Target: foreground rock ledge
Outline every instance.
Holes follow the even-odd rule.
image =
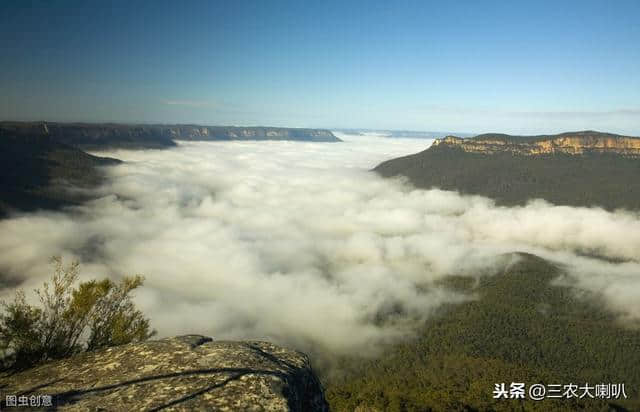
[[[0,395],[4,409],[6,395],[52,395],[54,408],[62,410],[94,411],[101,410],[190,410],[251,411],[328,411],[320,383],[312,370],[306,355],[265,342],[249,341],[216,341],[198,334],[125,345],[78,355],[68,359],[50,362],[16,374],[0,376]]]

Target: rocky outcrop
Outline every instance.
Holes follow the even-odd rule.
[[[0,137],[4,135],[16,136],[48,136],[56,142],[67,144],[86,150],[96,150],[114,148],[125,148],[129,149],[144,148],[162,148],[176,146],[175,140],[292,140],[322,142],[340,142],[329,130],[267,127],[238,127],[216,126],[182,125],[140,125],[31,122],[0,122]]]
[[[82,354],[63,360],[50,362],[16,374],[1,376],[0,383],[2,390],[2,407],[6,406],[6,395],[20,397],[51,396],[52,406],[61,410],[80,411],[114,410],[147,411],[159,410],[270,411],[328,411],[321,385],[304,354],[265,342],[248,341],[244,342],[218,341],[197,334],[125,345]]]
[[[590,131],[564,133],[557,135],[524,137],[499,134],[486,134],[467,139],[451,136],[434,140],[433,147],[444,146],[458,148],[466,152],[486,154],[506,153],[529,156],[551,154],[557,154],[580,155],[593,153],[600,154],[614,154],[629,157],[640,158],[640,138]]]
[[[505,135],[483,135],[468,139],[450,136],[436,141],[424,152],[385,161],[373,169],[383,177],[404,176],[415,186],[423,189],[437,188],[490,197],[499,204],[508,206],[523,205],[534,199],[543,199],[558,205],[601,207],[611,210],[621,208],[640,211],[640,145],[640,139],[594,132],[578,132],[552,136],[516,137]]]

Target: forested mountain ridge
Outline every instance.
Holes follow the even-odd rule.
[[[468,139],[463,139],[452,136],[434,141],[433,145],[423,152],[383,162],[373,170],[385,177],[404,176],[416,187],[425,189],[436,187],[445,190],[453,190],[467,194],[487,196],[504,206],[522,205],[533,199],[540,198],[559,205],[603,207],[610,210],[621,208],[636,210],[640,208],[640,138],[593,132],[577,132],[551,136],[519,137],[495,134],[481,135]]]
[[[637,324],[625,324],[594,295],[561,284],[558,279],[569,280],[563,270],[555,264],[530,254],[514,253],[515,261],[501,272],[485,276],[449,276],[440,283],[454,291],[472,294],[475,299],[444,307],[418,327],[414,337],[385,347],[382,356],[369,360],[350,358],[339,360],[345,374],[327,380],[327,396],[332,410],[421,411],[429,410],[484,411],[566,411],[577,410],[598,411],[613,410],[617,411],[638,410],[640,403],[638,392],[640,381],[640,331]],[[545,399],[541,401],[510,399],[495,399],[492,394],[495,383],[523,382],[528,386],[534,384],[579,384],[624,383],[626,398],[595,398],[594,394],[562,399]]]
[[[263,127],[241,127],[178,125],[145,125],[27,122],[6,122],[0,122],[0,173],[0,217],[14,211],[30,211],[40,209],[53,209],[87,200],[73,195],[58,183],[64,182],[73,186],[88,186],[98,184],[104,175],[98,166],[115,164],[120,161],[90,155],[82,150],[139,149],[161,149],[177,146],[175,140],[209,141],[220,140],[290,140],[320,142],[340,142],[329,130]]]
[[[101,124],[83,123],[25,122],[0,122],[0,134],[15,136],[50,136],[54,141],[74,146],[86,150],[100,150],[116,148],[132,149],[149,148],[157,149],[176,146],[175,140],[291,140],[325,142],[340,142],[329,130],[268,127],[242,127],[220,126],[177,125],[127,124],[105,123]]]
[[[86,199],[77,193],[73,194],[64,189],[68,185],[79,187],[96,185],[102,181],[104,174],[100,167],[118,164],[120,161],[116,159],[94,156],[74,147],[55,141],[47,135],[7,136],[0,133],[0,217],[17,210],[26,211],[41,209],[55,209],[68,205],[76,204]]]

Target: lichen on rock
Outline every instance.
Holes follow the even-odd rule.
[[[267,342],[251,341],[216,341],[200,335],[188,335],[173,338],[129,344],[81,354],[67,359],[45,363],[25,371],[0,376],[1,399],[5,407],[5,396],[51,395],[54,408],[62,410],[92,411],[105,410],[186,410],[255,411],[328,411],[321,384],[311,368],[308,357],[300,352],[280,347]]]

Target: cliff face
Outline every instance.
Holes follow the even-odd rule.
[[[453,136],[448,136],[442,139],[435,139],[433,146],[445,146],[461,149],[466,152],[487,154],[506,153],[528,156],[551,154],[557,154],[580,155],[593,153],[604,154],[614,154],[627,157],[640,158],[640,138],[588,131],[582,132],[573,132],[556,135],[544,136],[523,137],[494,134],[481,135],[468,139],[464,139]]]
[[[141,125],[107,124],[63,123],[31,122],[1,122],[0,127],[0,136],[48,136],[57,142],[67,144],[87,150],[98,150],[108,148],[162,148],[176,146],[175,140],[292,140],[322,142],[340,142],[329,130],[264,127],[237,127],[215,126],[181,125]]]
[[[78,355],[71,358],[47,363],[13,375],[0,376],[2,391],[2,406],[6,407],[4,395],[29,396],[50,395],[52,407],[62,410],[159,410],[164,409],[177,410],[298,411],[327,411],[328,407],[319,381],[309,365],[309,360],[304,354],[264,342],[245,342],[213,341],[209,338],[195,335],[130,344]]]
[[[177,140],[297,140],[327,142],[336,142],[341,141],[328,130],[314,129],[279,128],[269,127],[236,127],[214,126],[165,126],[160,128],[163,133]]]
[[[489,197],[504,205],[522,205],[533,199],[544,199],[557,205],[586,206],[597,206],[612,210],[621,208],[640,211],[640,139],[631,137],[592,132],[578,132],[552,136],[516,137],[505,135],[481,135],[467,140],[452,136],[435,141],[431,147],[420,153],[386,161],[376,167],[375,171],[384,177],[405,176],[416,187],[427,189],[436,188]]]

